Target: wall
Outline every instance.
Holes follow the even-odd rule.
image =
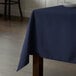
[[[60,4],[63,3],[64,0],[27,0],[29,1],[26,0],[25,5],[24,16],[28,16],[29,17],[31,12],[33,11],[31,10],[38,8],[42,8],[54,6],[58,5],[59,2]]]
[[[24,15],[24,16],[28,16],[29,17],[31,12],[32,12],[33,9],[40,8],[49,7],[53,6],[60,5],[64,4],[64,2],[76,3],[76,0],[27,0],[29,1],[26,0],[25,4]]]
[[[68,2],[76,4],[76,0],[65,0],[63,1]]]
[[[25,0],[25,8],[23,9],[24,15],[25,16],[30,16],[31,13],[33,9],[42,8],[46,7],[45,6],[45,0]]]
[[[21,5],[24,18],[25,17],[29,17],[33,9],[42,8],[54,6],[63,4],[64,2],[64,0],[21,0]],[[12,8],[11,12],[12,10],[12,15],[20,16],[19,15],[19,13],[18,6],[16,5],[13,6],[13,4],[11,8]],[[4,9],[2,8],[4,8],[1,4],[0,7],[0,13],[3,13]],[[65,0],[65,2],[69,2],[67,1],[74,3],[76,3],[76,0]],[[2,1],[4,0],[0,0],[0,2]]]

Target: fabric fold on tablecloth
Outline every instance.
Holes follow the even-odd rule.
[[[25,38],[24,41],[21,54],[20,57],[19,66],[18,64],[17,72],[19,70],[29,63],[29,54],[33,54],[34,52],[34,50],[33,50],[35,47],[35,39],[34,35],[35,37],[34,33],[35,35],[35,30],[34,25],[35,25],[34,12],[32,12],[28,25]]]

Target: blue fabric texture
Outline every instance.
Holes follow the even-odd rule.
[[[37,9],[33,11],[29,22],[27,31],[23,46],[21,55],[20,60],[18,67],[17,71],[18,70],[19,70],[25,66],[25,65],[29,63],[29,56],[32,52],[32,54],[36,53],[40,56],[42,57],[51,59],[56,60],[72,63],[76,63],[76,8],[72,7],[65,7],[61,5],[60,6],[48,7],[50,8]]]

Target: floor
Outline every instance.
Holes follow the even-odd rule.
[[[15,20],[7,21],[9,20],[5,21],[4,19],[0,19],[0,76],[32,76],[32,56],[30,56],[30,63],[28,65],[18,72],[16,72],[16,71],[18,64],[21,51],[22,46],[26,32],[27,26],[28,21],[25,21],[21,22],[16,20],[15,22]],[[76,64],[73,64],[61,62],[52,60],[44,59],[44,76],[76,76]]]

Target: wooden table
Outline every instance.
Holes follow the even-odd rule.
[[[41,58],[41,57],[37,55],[33,55],[33,76],[43,76],[43,58]]]

